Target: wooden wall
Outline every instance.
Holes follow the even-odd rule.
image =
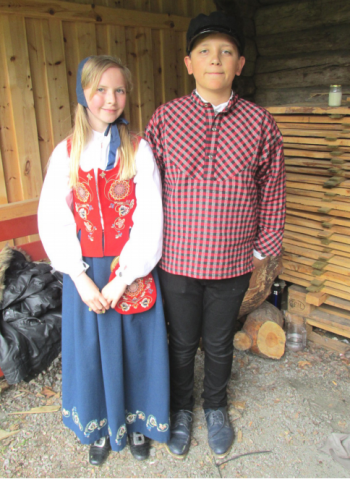
[[[255,99],[260,105],[298,104],[307,102],[313,104],[328,103],[329,84],[342,84],[345,97],[350,95],[350,0],[259,0],[260,6],[255,13],[256,40],[259,57],[257,63],[255,75],[256,90]]]
[[[155,108],[162,103],[191,91],[193,85],[184,68],[185,36],[190,17],[201,12],[208,13],[216,8],[211,0],[98,0],[92,5],[90,1],[69,2],[38,0],[0,0],[0,205],[10,205],[0,209],[0,219],[17,215],[12,203],[30,201],[39,197],[46,165],[53,148],[66,137],[72,126],[72,116],[75,106],[75,86],[77,66],[80,60],[91,54],[110,54],[121,57],[133,72],[134,88],[128,103],[126,114],[133,130],[142,132]],[[23,211],[23,204],[18,204],[19,210]]]
[[[237,18],[242,22],[246,43],[244,55],[246,59],[245,66],[240,77],[236,77],[233,84],[233,89],[241,96],[249,100],[254,100],[255,88],[255,82],[254,77],[256,65],[257,53],[255,38],[254,14],[258,5],[258,0],[214,0],[217,10],[225,12]]]

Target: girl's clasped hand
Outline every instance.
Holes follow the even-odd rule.
[[[98,314],[102,314],[111,307],[114,309],[118,301],[125,291],[127,285],[117,277],[116,277],[103,288],[101,292],[93,281],[89,278],[85,272],[82,272],[75,280],[75,285],[83,302],[93,311]]]

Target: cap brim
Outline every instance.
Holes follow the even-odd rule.
[[[190,53],[193,45],[196,39],[203,35],[213,33],[223,33],[229,36],[230,36],[237,46],[240,51],[241,46],[239,41],[237,37],[233,35],[230,31],[224,28],[216,27],[208,27],[208,29],[200,31],[200,32],[193,37],[187,46],[187,53]]]

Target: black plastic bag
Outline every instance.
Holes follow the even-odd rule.
[[[0,366],[9,384],[14,384],[24,379],[28,381],[48,367],[52,360],[56,358],[61,349],[61,315],[62,275],[52,270],[51,266],[45,263],[35,263],[27,261],[22,253],[12,249],[12,257],[5,274],[5,287],[2,301],[0,305]]]

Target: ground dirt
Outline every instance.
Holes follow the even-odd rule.
[[[350,433],[350,356],[334,353],[309,345],[305,351],[297,353],[287,352],[280,361],[263,359],[248,353],[235,353],[231,380],[228,387],[229,411],[236,435],[235,443],[225,459],[214,458],[207,443],[207,431],[200,398],[203,376],[204,353],[199,350],[196,359],[196,380],[195,385],[196,407],[194,412],[193,437],[190,451],[185,460],[180,461],[169,456],[163,444],[152,443],[150,458],[144,462],[135,461],[126,447],[121,453],[111,453],[107,462],[101,468],[94,468],[88,464],[88,447],[80,444],[73,433],[62,425],[60,411],[43,414],[11,414],[46,405],[61,406],[61,363],[58,357],[48,371],[30,382],[8,387],[5,381],[1,381],[0,429],[16,434],[0,441],[0,477],[220,477],[348,477],[349,473],[330,457],[318,450],[332,432]],[[252,454],[233,459],[234,455]]]

